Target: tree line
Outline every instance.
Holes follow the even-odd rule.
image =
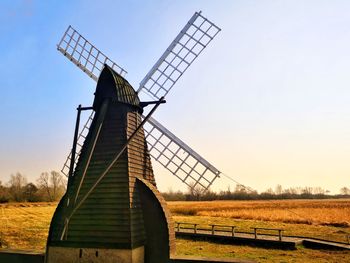
[[[330,195],[330,192],[320,187],[296,187],[284,188],[278,184],[274,189],[269,188],[260,193],[250,188],[243,185],[237,184],[232,191],[229,187],[227,190],[216,192],[210,190],[206,191],[200,187],[188,187],[186,192],[167,190],[169,191],[161,193],[167,201],[188,201],[201,200],[205,201],[218,200],[257,200],[280,199],[315,199],[338,198],[350,198],[350,188],[346,187],[342,187],[337,195]],[[58,201],[64,194],[66,190],[66,179],[58,172],[52,171],[50,172],[44,172],[37,178],[36,183],[28,182],[26,176],[20,173],[10,175],[10,180],[3,184],[0,180],[0,203],[11,202],[37,202],[48,201],[46,202]]]
[[[260,193],[250,188],[243,185],[237,184],[233,190],[229,188],[224,191],[215,192],[208,190],[207,192],[200,187],[188,187],[187,192],[169,190],[162,193],[163,197],[168,201],[201,201],[224,200],[261,200],[294,199],[317,199],[340,198],[350,198],[350,188],[346,187],[342,187],[338,193],[340,194],[330,195],[330,191],[324,189],[320,187],[297,187],[283,188],[281,185],[277,185],[274,189],[270,188]]]
[[[50,202],[57,201],[62,197],[65,192],[66,188],[66,180],[60,173],[55,171],[49,172],[44,172],[37,178],[36,183],[28,182],[26,176],[18,172],[15,174],[10,175],[9,181],[3,184],[0,180],[0,203],[13,202],[39,202],[46,201]]]

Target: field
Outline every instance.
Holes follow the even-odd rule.
[[[345,242],[347,233],[350,233],[350,200],[292,200],[288,201],[224,201],[202,202],[168,202],[174,221],[204,224],[227,224],[237,226],[237,231],[251,231],[250,227],[276,227],[285,229],[285,235],[294,235],[314,237]],[[28,249],[40,251],[44,251],[50,221],[57,203],[13,203],[13,204],[0,204],[0,238],[1,246],[7,248]],[[253,259],[259,262],[350,262],[350,253],[346,252],[319,250],[312,250],[300,247],[295,251],[287,251],[275,249],[266,249],[243,246],[224,245],[205,242],[197,242],[179,239],[177,243],[177,254],[182,255],[195,255],[215,257],[228,257]]]
[[[175,221],[184,222],[190,222],[202,224],[222,224],[235,225],[239,231],[251,232],[251,227],[281,228],[285,230],[283,234],[297,236],[312,237],[343,242],[347,241],[347,233],[350,233],[350,200],[290,200],[268,201],[225,201],[203,202],[170,202],[169,205]]]

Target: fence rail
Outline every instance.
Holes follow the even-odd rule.
[[[233,237],[235,236],[235,232],[236,226],[230,225],[224,225],[214,224],[202,225],[194,223],[178,222],[176,222],[176,229],[178,232],[182,230],[190,231],[192,230],[195,234],[199,231],[206,231],[214,235],[217,233],[229,233]]]
[[[245,237],[257,239],[264,239],[268,236],[278,238],[278,241],[285,241],[291,238],[308,238],[315,239],[310,237],[303,237],[297,236],[283,235],[285,230],[280,228],[271,228],[255,227],[251,227],[252,231],[253,232],[237,231],[237,226],[231,225],[209,224],[203,224],[183,222],[175,222],[175,230],[178,232],[186,232],[191,233],[198,234],[222,235],[236,237]],[[340,241],[324,240],[322,241],[341,243],[346,245],[350,245],[350,234],[345,232],[345,241]]]
[[[265,228],[257,227],[253,227],[250,229],[254,229],[254,236],[256,240],[258,237],[258,230],[273,231],[277,231],[278,233],[279,241],[282,241],[282,232],[284,231],[283,229],[273,228]]]
[[[180,222],[176,222],[175,228],[177,232],[184,231],[189,231],[195,234],[199,233],[200,232],[213,235],[218,234],[223,234],[230,235],[233,237],[235,237],[237,226],[231,225],[210,224],[206,225],[194,223]],[[259,235],[269,235],[278,236],[278,240],[282,242],[283,233],[284,229],[274,228],[251,227],[252,230],[253,228],[253,233],[244,233],[253,235],[255,239],[258,239],[258,232],[259,230]],[[265,232],[267,231],[276,231],[277,235],[275,234],[270,234]],[[350,236],[349,235],[348,238],[348,243],[350,238]],[[242,233],[244,232],[239,232]]]

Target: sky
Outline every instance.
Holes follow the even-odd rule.
[[[71,25],[105,54],[128,71],[127,79],[135,88],[196,10],[223,29],[176,84],[167,97],[167,103],[158,109],[154,117],[221,171],[239,182],[261,192],[280,183],[285,188],[299,186],[321,187],[336,194],[343,185],[349,187],[350,165],[350,28],[350,1],[252,1],[217,1],[195,0],[162,1],[158,0],[140,1],[69,1],[1,0],[0,5],[0,99],[0,181],[6,183],[12,173],[21,172],[32,182],[44,171],[60,170],[71,147],[75,122],[77,105],[92,105],[95,83],[57,51],[56,46],[67,27]],[[160,190],[186,190],[185,186],[171,174],[154,163],[157,184]],[[214,190],[233,189],[235,184],[221,176],[213,185]]]

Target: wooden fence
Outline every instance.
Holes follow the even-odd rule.
[[[188,231],[192,232],[196,234],[200,231],[212,234],[213,235],[223,233],[227,235],[231,235],[233,238],[235,235],[236,229],[237,227],[233,225],[224,225],[214,224],[202,225],[195,223],[180,222],[176,222],[176,231],[180,232],[181,231]],[[279,241],[282,241],[282,235],[284,230],[283,229],[273,228],[268,228],[254,227],[250,228],[253,229],[253,233],[245,233],[254,235],[254,239],[258,239],[258,230],[260,235],[267,235],[266,231],[270,231],[269,232],[273,231],[277,232],[277,235],[279,239]],[[264,232],[266,233],[261,233]]]

